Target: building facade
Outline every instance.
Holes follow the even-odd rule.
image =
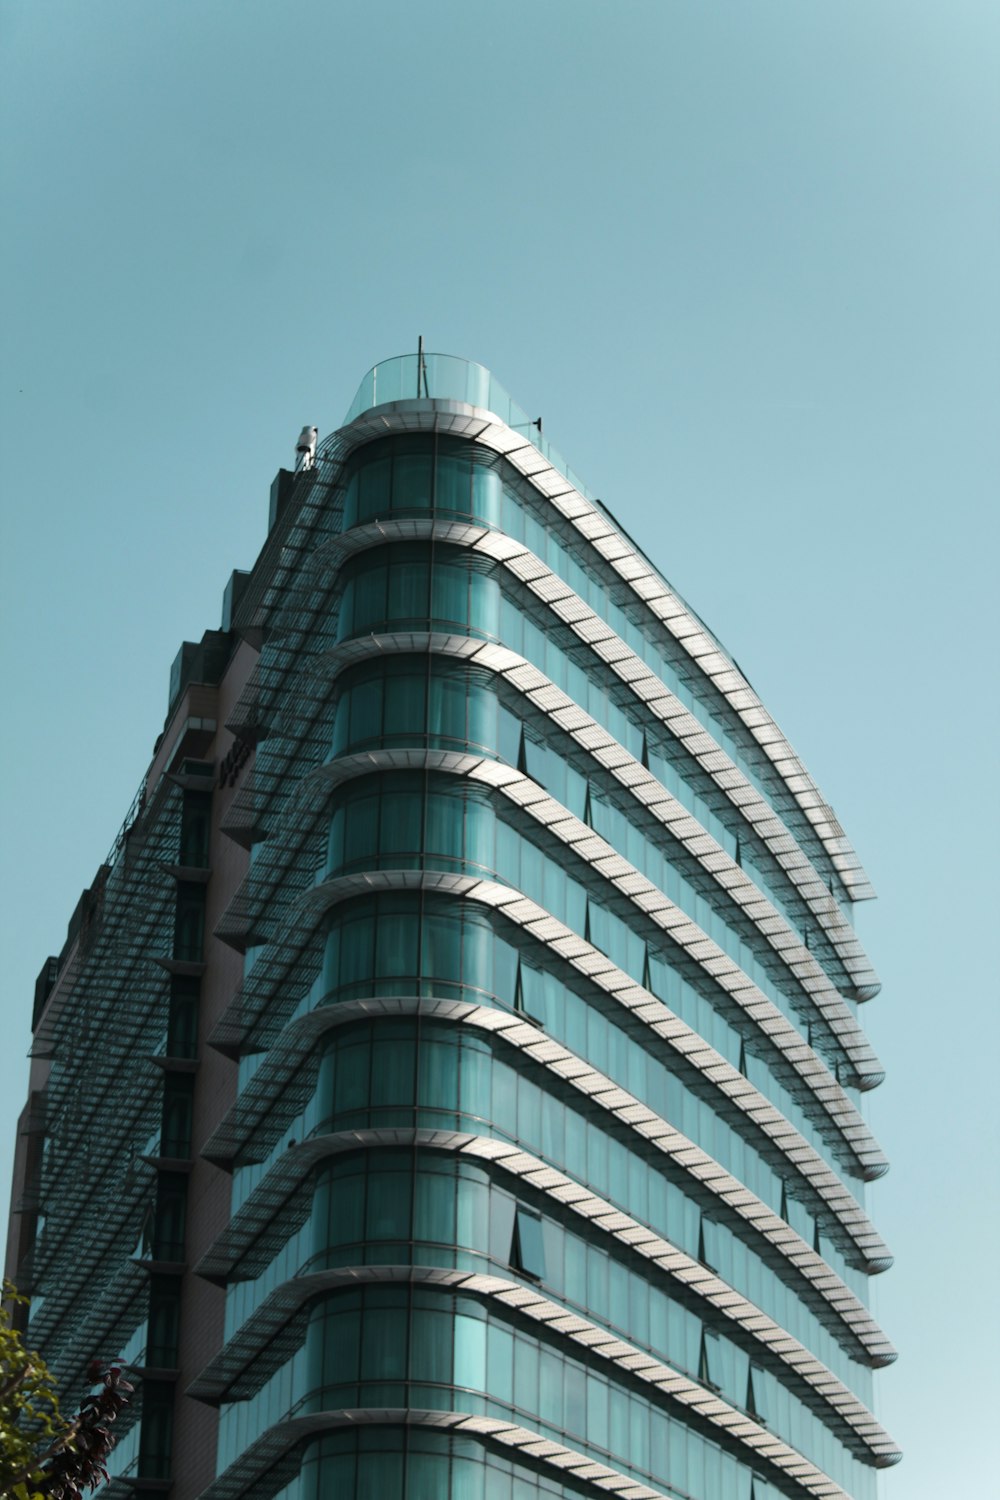
[[[137,1370],[137,1396],[116,1454],[112,1491],[258,1500],[504,1500],[611,1495],[637,1500],[875,1499],[877,1471],[900,1455],[872,1414],[872,1373],[895,1355],[868,1309],[868,1281],[891,1260],[866,1211],[865,1186],[887,1168],[859,1102],[884,1076],[858,1018],[879,984],[852,928],[852,905],[874,894],[831,809],[724,648],[480,365],[422,354],[377,365],[312,468],[274,481],[269,534],[253,572],[232,575],[219,630],[183,647],[172,672],[169,715],[133,809],[36,988],[31,1092],[18,1141],[8,1272],[31,1293],[29,1333],[72,1391],[92,1356],[119,1354]]]

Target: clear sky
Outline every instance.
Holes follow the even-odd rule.
[[[228,572],[251,564],[265,535],[268,486],[304,421],[334,430],[371,363],[425,345],[485,362],[728,644],[840,814],[882,897],[858,922],[885,986],[864,1015],[890,1075],[869,1113],[894,1167],[871,1201],[898,1265],[877,1283],[876,1309],[902,1356],[882,1378],[879,1413],[908,1455],[884,1481],[884,1500],[994,1494],[996,1432],[997,1082],[995,669],[1000,367],[998,99],[1000,12],[994,0],[397,0],[1,0],[3,191],[4,789],[0,1201],[5,1203],[14,1120],[24,1094],[33,980],[121,824],[163,721],[170,663],[181,641],[216,625]]]

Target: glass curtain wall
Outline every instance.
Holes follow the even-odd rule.
[[[278,1500],[365,1496],[388,1500],[510,1500],[607,1492],[494,1440],[440,1429],[460,1416],[525,1428],[555,1452],[564,1446],[615,1472],[622,1483],[681,1500],[771,1500],[820,1493],[640,1376],[636,1353],[662,1363],[799,1453],[846,1495],[875,1500],[873,1453],[843,1415],[782,1355],[610,1230],[594,1228],[536,1184],[518,1184],[502,1163],[458,1161],[455,1144],[478,1139],[511,1143],[661,1236],[781,1325],[862,1401],[870,1401],[872,1356],[854,1326],[791,1256],[619,1116],[471,1016],[484,1010],[515,1017],[668,1121],[730,1173],[863,1303],[871,1267],[844,1222],[796,1164],[708,1079],[546,944],[469,894],[477,884],[522,892],[692,1026],[818,1151],[858,1208],[865,1196],[853,1144],[771,1041],[712,976],[548,825],[470,774],[484,759],[516,768],[654,882],[800,1031],[803,1045],[853,1088],[851,1061],[804,983],[703,865],[495,671],[427,649],[429,636],[503,645],[521,654],[613,734],[751,875],[850,1007],[854,999],[843,961],[785,869],[683,745],[496,560],[471,549],[468,538],[497,530],[525,544],[644,660],[774,806],[841,903],[847,896],[824,846],[760,747],[723,698],[532,487],[497,456],[469,441],[426,431],[366,442],[346,460],[338,480],[346,538],[330,586],[321,646],[337,664],[322,765],[323,864],[307,880],[328,897],[317,934],[323,958],[283,1034],[308,1036],[260,1128],[265,1147],[236,1168],[235,1204],[277,1216],[270,1253],[230,1286],[226,1333],[246,1351],[238,1388],[222,1401],[219,1474],[282,1424],[309,1419],[297,1447],[299,1471]],[[621,1341],[608,1356],[532,1319],[507,1287],[527,1290]],[[309,1167],[279,1192],[291,1146],[309,1151]],[[283,1296],[289,1309],[278,1337],[273,1310]],[[375,638],[396,645],[357,661]],[[270,1063],[254,1058],[243,1082]]]

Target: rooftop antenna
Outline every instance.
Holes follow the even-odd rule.
[[[423,395],[429,397],[429,392],[425,357],[423,335],[418,336],[417,397]]]

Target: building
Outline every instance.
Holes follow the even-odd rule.
[[[91,1355],[121,1353],[139,1372],[133,1419],[116,1452],[112,1493],[169,1492],[177,1499],[523,1500],[546,1496],[689,1500],[874,1499],[877,1470],[900,1456],[872,1414],[872,1372],[895,1356],[867,1307],[868,1282],[890,1259],[865,1209],[865,1185],[887,1167],[858,1104],[883,1075],[857,1017],[879,986],[851,925],[852,904],[874,894],[833,813],[727,652],[481,366],[422,354],[377,365],[312,469],[277,475],[267,539],[253,571],[232,575],[219,630],[181,648],[171,675],[168,717],[133,808],[36,987],[31,1092],[19,1135],[8,1271],[31,1290],[30,1332],[71,1390]]]

